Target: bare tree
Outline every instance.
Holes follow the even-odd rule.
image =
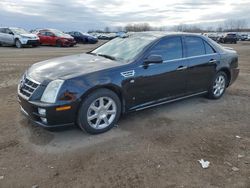
[[[147,31],[151,31],[152,29],[152,27],[147,23],[140,23],[138,24],[129,24],[125,26],[125,30],[127,31],[138,32]]]
[[[109,33],[110,32],[110,28],[109,27],[105,27],[104,31],[105,33]]]
[[[225,21],[224,24],[224,30],[227,31],[240,31],[247,28],[247,24],[246,20],[242,19],[229,19]]]
[[[123,31],[125,29],[121,26],[117,26],[116,29],[117,32]]]

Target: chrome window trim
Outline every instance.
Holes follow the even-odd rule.
[[[187,57],[176,59],[171,60],[163,61],[163,63],[160,63],[162,64],[174,62],[176,61],[187,60],[194,58],[203,57],[217,54],[220,54],[216,52],[216,53],[211,54],[207,54],[196,56]],[[147,65],[153,66],[151,65],[159,65],[161,64],[159,63],[151,63]],[[143,63],[142,65],[138,66],[140,67],[144,67]]]

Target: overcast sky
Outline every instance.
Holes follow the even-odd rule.
[[[78,30],[87,31],[90,29],[101,29],[107,26],[113,27],[120,26],[124,26],[129,23],[144,23],[146,22],[153,26],[171,26],[184,23],[189,24],[203,23],[205,25],[215,25],[227,19],[245,19],[246,21],[250,21],[250,0],[177,0],[173,1],[161,0],[81,0],[0,0],[0,26],[14,26],[23,27],[27,29],[38,28],[57,28],[65,31],[72,30]]]

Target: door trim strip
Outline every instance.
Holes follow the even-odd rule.
[[[138,111],[153,107],[158,106],[160,105],[169,103],[177,101],[188,98],[199,95],[207,93],[209,91],[205,91],[201,92],[189,95],[182,97],[177,98],[170,100],[169,100],[162,102],[150,105],[144,107],[140,107],[134,110],[137,111]]]

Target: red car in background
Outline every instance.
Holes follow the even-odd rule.
[[[40,40],[40,44],[43,45],[50,45],[60,47],[71,47],[75,45],[76,43],[76,42],[73,37],[58,30],[54,29],[41,29],[43,30],[39,30],[37,34]]]

